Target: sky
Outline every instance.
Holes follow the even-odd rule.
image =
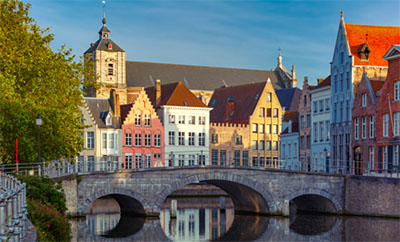
[[[276,69],[279,48],[282,56],[284,66],[290,71],[293,63],[296,67],[296,75],[299,81],[297,87],[301,88],[304,76],[308,76],[310,84],[316,84],[318,78],[326,78],[330,73],[330,63],[332,59],[340,18],[340,12],[344,11],[344,23],[375,25],[400,26],[400,1],[396,0],[271,0],[267,1],[245,0],[106,0],[106,17],[111,39],[125,51],[127,60],[166,63],[265,70]],[[51,46],[55,51],[65,44],[77,56],[82,56],[92,42],[97,41],[103,15],[103,5],[101,0],[22,0],[31,4],[30,16],[34,18],[41,27],[49,27],[55,38]]]

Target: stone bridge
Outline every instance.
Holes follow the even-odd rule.
[[[202,182],[216,186],[228,193],[232,200],[236,211],[262,214],[289,215],[290,205],[300,210],[344,214],[355,214],[400,217],[400,179],[336,175],[320,173],[308,173],[271,169],[247,167],[225,167],[212,166],[208,167],[176,167],[154,168],[146,170],[128,170],[104,172],[94,172],[90,174],[82,174],[79,179],[64,179],[63,188],[66,195],[68,212],[72,214],[85,214],[90,206],[95,200],[105,196],[111,196],[120,204],[121,213],[132,212],[145,215],[158,216],[168,195],[185,185]]]

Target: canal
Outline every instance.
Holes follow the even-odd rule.
[[[108,196],[95,201],[88,211],[88,215],[83,219],[71,220],[73,241],[164,241],[168,240],[175,241],[296,241],[302,240],[315,241],[327,240],[332,241],[398,241],[400,234],[400,221],[396,219],[363,217],[338,216],[293,212],[289,218],[274,216],[257,216],[235,212],[232,201],[226,193],[216,187],[200,185],[190,185],[182,188],[170,195],[165,201],[159,218],[146,218],[131,214],[120,214],[118,203]]]

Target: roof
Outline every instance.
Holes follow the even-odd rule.
[[[105,118],[107,117],[108,113],[112,111],[110,103],[108,99],[94,98],[89,98],[85,97],[84,99],[91,113],[94,120],[98,127],[99,128],[105,128],[109,127],[105,124]]]
[[[121,120],[122,124],[124,123],[125,119],[128,115],[132,108],[133,104],[134,103],[130,103],[128,104],[120,105]]]
[[[253,112],[258,102],[260,96],[267,84],[267,81],[262,83],[258,83],[250,84],[228,87],[220,88],[215,90],[211,98],[208,106],[214,108],[210,113],[210,122],[223,122],[244,123],[248,123],[249,118]],[[228,102],[231,102],[233,106],[233,111],[227,118],[227,110]]]
[[[270,79],[274,87],[279,89],[284,88],[282,77],[280,77],[276,71],[242,69],[230,68],[214,67],[187,65],[171,64],[128,61],[126,63],[127,87],[145,87],[154,86],[157,79],[159,79],[163,85],[180,81],[192,90],[207,90],[212,91],[223,86],[234,86],[252,83],[256,83],[265,82]]]
[[[388,60],[396,58],[399,58],[400,56],[400,45],[393,45],[387,52],[384,57],[384,59]]]
[[[390,26],[357,25],[355,24],[345,24],[347,38],[351,53],[354,58],[354,64],[357,65],[384,66],[388,65],[387,61],[383,59],[383,57],[388,49],[394,44],[400,44],[400,27]],[[368,61],[362,61],[359,56],[358,51],[363,47],[366,42],[371,50],[369,56]]]
[[[208,107],[199,99],[184,85],[180,82],[176,82],[169,84],[161,85],[161,98],[160,103],[156,106],[159,107],[164,105],[171,106],[177,106],[200,107]],[[146,89],[145,90],[147,94],[154,107],[155,105],[155,91],[154,86]]]
[[[370,80],[371,87],[374,93],[375,97],[377,96],[377,92],[381,89],[385,82],[386,81],[378,80],[374,80],[370,79],[369,82]]]
[[[318,84],[314,89],[322,88],[323,87],[330,86],[331,84],[331,77],[329,74],[329,76],[324,79],[324,80],[319,83]]]
[[[284,120],[282,121],[287,122],[290,120],[294,121],[292,122],[297,122],[298,120],[298,112],[294,111],[285,111],[284,116]]]
[[[292,132],[290,133],[294,133],[299,132],[298,126],[298,122],[293,122],[292,125]],[[289,132],[288,133],[288,128],[286,128],[282,133],[281,131],[281,135],[284,134],[288,134]]]
[[[284,107],[286,111],[296,111],[298,110],[299,102],[301,94],[301,90],[300,89],[296,87],[297,88],[289,88],[277,90],[275,91],[278,98],[283,109],[283,107]]]
[[[90,53],[97,50],[108,51],[113,51],[124,52],[124,50],[122,49],[110,39],[100,39],[96,41],[93,46],[89,47],[89,49],[83,54]],[[108,48],[109,44],[111,44],[111,49]]]

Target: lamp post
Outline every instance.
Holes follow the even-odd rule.
[[[38,127],[38,163],[40,164],[41,159],[40,154],[40,127],[42,124],[42,119],[40,115],[41,114],[37,115],[36,120],[36,124]]]

